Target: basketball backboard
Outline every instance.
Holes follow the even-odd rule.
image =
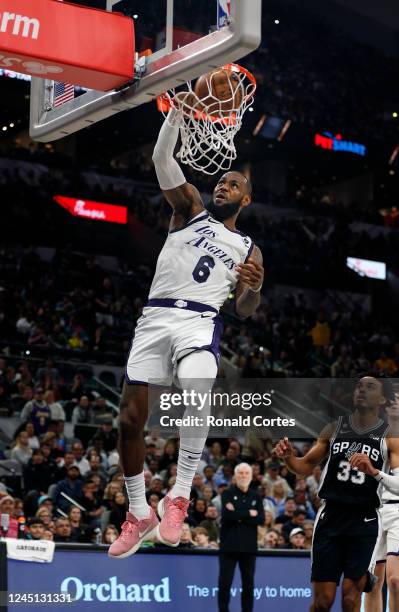
[[[135,80],[117,91],[105,92],[75,88],[75,97],[62,104],[54,105],[54,81],[32,77],[31,99],[30,134],[33,139],[44,142],[50,142],[75,132],[121,111],[130,109],[154,99],[168,89],[179,86],[219,66],[238,60],[257,48],[261,39],[261,0],[144,0],[78,0],[78,4],[119,12],[131,17],[135,27],[136,45],[136,57],[131,59],[135,66]]]

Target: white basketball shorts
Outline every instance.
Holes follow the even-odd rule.
[[[221,319],[216,309],[200,303],[178,299],[151,299],[148,303],[138,321],[126,365],[125,379],[128,384],[149,384],[170,385],[173,380],[176,365],[185,355],[198,350],[207,350],[213,353],[218,364],[219,360],[219,345],[222,328]]]
[[[399,556],[399,502],[397,503],[383,503],[383,504],[379,511],[381,518],[381,530],[378,537],[377,546],[375,556],[376,563],[382,562],[386,560],[387,555],[392,555]]]

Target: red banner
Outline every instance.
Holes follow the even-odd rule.
[[[100,91],[107,91],[122,86],[134,77],[134,23],[132,19],[122,15],[53,0],[0,0],[0,67],[31,75],[79,85]]]
[[[59,195],[52,197],[56,202],[70,213],[75,216],[88,219],[123,224],[127,224],[127,207],[102,203],[86,200],[67,197]]]

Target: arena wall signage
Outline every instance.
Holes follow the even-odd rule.
[[[102,203],[57,195],[53,197],[55,202],[67,210],[71,215],[92,220],[123,224],[127,224],[127,207]]]
[[[0,68],[6,68],[41,77],[56,78],[61,81],[80,85],[100,91],[107,91],[121,86],[133,79],[134,69],[134,23],[132,19],[119,14],[51,0],[0,0]]]
[[[341,151],[352,153],[364,157],[366,154],[366,147],[365,145],[349,141],[343,140],[341,134],[334,135],[328,132],[323,132],[323,134],[316,133],[314,139],[314,144],[319,147],[336,152],[343,152]]]
[[[16,593],[48,592],[70,594],[72,601],[71,610],[82,612],[105,610],[155,612],[159,610],[171,612],[200,612],[217,609],[218,577],[218,554],[160,554],[155,551],[147,551],[117,562],[108,558],[106,551],[60,551],[56,549],[53,562],[49,564],[31,563],[21,571],[21,562],[8,559],[8,592]],[[306,612],[310,607],[312,591],[310,581],[310,558],[305,552],[305,556],[259,556],[257,561],[254,594],[256,609],[283,612]],[[231,588],[231,612],[241,611],[240,592],[241,582],[237,572]],[[32,612],[32,604],[25,604],[23,600],[18,603],[9,602],[8,612]],[[339,597],[331,612],[340,611]],[[49,609],[62,608],[51,604]],[[67,611],[69,604],[61,607]]]
[[[362,259],[351,257],[347,257],[347,267],[355,272],[360,276],[375,279],[382,280],[386,280],[386,264],[383,262]]]

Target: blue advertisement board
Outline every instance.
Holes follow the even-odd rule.
[[[123,560],[110,560],[105,551],[56,550],[53,563],[31,563],[8,560],[8,590],[10,594],[27,593],[69,593],[75,603],[51,605],[47,609],[65,610],[69,608],[75,612],[89,612],[100,608],[121,611],[134,609],[148,611],[169,610],[175,612],[200,612],[217,610],[218,555],[186,554],[166,554],[153,551],[144,554],[140,553]],[[312,592],[310,582],[310,557],[272,556],[259,556],[257,560],[255,583],[255,610],[265,610],[283,612],[304,612],[309,610]],[[240,576],[237,568],[231,591],[231,612],[240,611]],[[8,611],[31,612],[36,607],[31,604],[11,603],[10,597]],[[341,607],[337,603],[333,610],[337,612]]]

